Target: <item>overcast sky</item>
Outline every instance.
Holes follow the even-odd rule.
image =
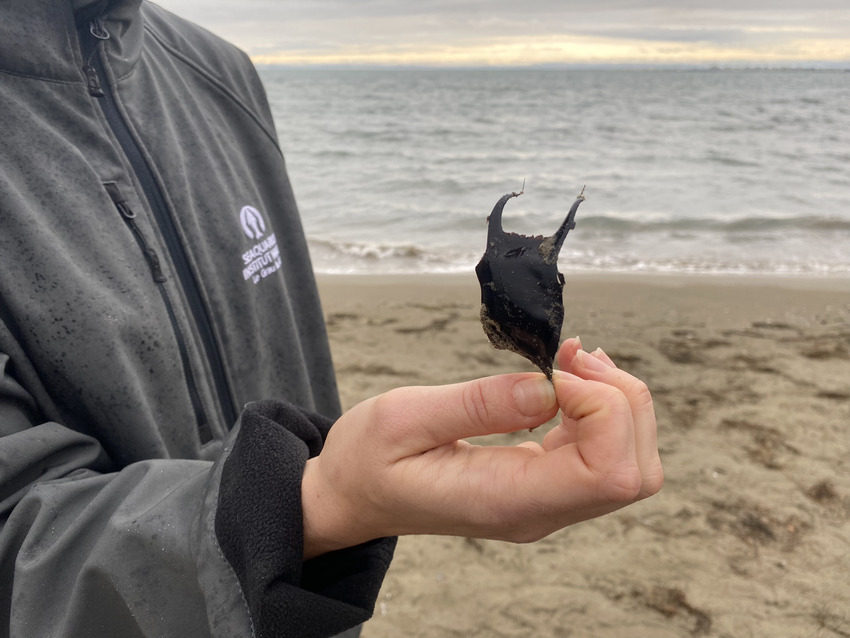
[[[787,64],[804,65],[810,62],[850,62],[850,0],[771,1],[763,0],[660,0],[655,2],[624,0],[157,0],[161,5],[217,33],[247,51],[257,63],[316,64],[420,64],[433,65],[577,63],[632,63]]]

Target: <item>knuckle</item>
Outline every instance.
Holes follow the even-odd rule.
[[[625,392],[631,399],[635,407],[644,407],[652,404],[652,398],[651,393],[646,383],[640,379],[632,377],[626,388]]]
[[[640,496],[643,485],[643,480],[640,469],[636,464],[628,464],[628,465],[616,468],[609,471],[602,484],[602,498],[614,504],[628,503],[633,502]]]
[[[390,416],[395,412],[398,401],[398,390],[391,390],[377,396],[372,400],[371,409],[373,420],[380,421]]]
[[[570,416],[578,420],[594,415],[606,421],[613,420],[621,420],[631,413],[631,407],[628,399],[624,392],[617,387],[601,383],[594,383],[593,392],[587,394],[576,404],[574,409],[570,411]]]
[[[540,523],[537,519],[532,517],[520,518],[513,516],[508,520],[503,520],[499,522],[497,529],[501,530],[498,539],[517,544],[527,544],[535,542],[546,536],[551,530],[546,526]]]
[[[609,385],[606,389],[605,404],[605,408],[609,417],[616,419],[623,419],[631,415],[632,411],[630,402],[627,395],[621,390]]]
[[[536,542],[545,537],[546,535],[537,530],[524,527],[519,527],[516,529],[511,531],[510,537],[505,539],[516,544],[528,544]]]
[[[490,530],[486,535],[495,539],[518,544],[525,544],[537,541],[555,529],[550,529],[552,517],[552,510],[532,500],[520,502],[513,498],[507,499],[499,498],[492,501],[480,501],[476,504],[479,509],[479,520],[480,528]],[[469,511],[474,512],[477,507],[472,507]]]
[[[402,427],[404,421],[401,417],[401,412],[407,401],[404,395],[404,389],[394,389],[373,398],[369,407],[369,418],[368,422],[374,436],[383,437],[391,439],[397,436],[403,436]]]
[[[664,471],[659,461],[654,467],[644,474],[643,482],[639,497],[642,498],[647,498],[656,494],[660,491],[664,483]]]
[[[467,419],[471,422],[477,424],[485,424],[490,422],[491,418],[491,412],[482,383],[476,382],[465,384],[462,393],[462,408]]]

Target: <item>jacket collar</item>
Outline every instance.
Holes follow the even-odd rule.
[[[33,78],[65,83],[85,83],[78,25],[86,29],[91,19],[101,15],[105,27],[110,36],[106,43],[105,49],[114,74],[117,78],[130,71],[138,58],[141,48],[143,33],[140,11],[142,0],[0,0],[0,71]]]

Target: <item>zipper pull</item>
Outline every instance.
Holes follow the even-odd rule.
[[[88,90],[91,96],[101,98],[105,95],[102,88],[99,77],[95,68],[90,64],[88,64],[83,68],[86,75]]]
[[[101,16],[97,16],[90,21],[89,30],[92,36],[99,40],[109,40],[110,35],[103,24],[102,18]]]
[[[156,283],[164,283],[166,279],[161,267],[159,258],[154,249],[149,246],[144,236],[135,221],[136,214],[129,206],[121,194],[116,182],[105,182],[104,186],[111,198],[117,209],[135,236],[139,245],[143,252],[150,268],[153,279]]]
[[[154,249],[150,247],[135,222],[136,214],[123,202],[116,204],[119,211],[125,219],[130,227],[137,237],[143,252],[149,265],[153,279],[157,283],[162,283],[167,280],[163,273],[158,255]]]
[[[93,64],[93,58],[97,53],[98,43],[95,42],[87,59],[83,70],[86,76],[88,90],[91,96],[100,98],[105,96],[102,88],[100,78]],[[102,18],[99,16],[92,19],[89,24],[89,32],[97,41],[104,41],[109,39],[110,35],[103,24]]]

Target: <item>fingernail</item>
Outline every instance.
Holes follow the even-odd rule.
[[[516,408],[522,414],[526,416],[535,416],[554,407],[556,403],[555,391],[551,383],[543,376],[521,380],[515,384],[513,390]]]
[[[611,362],[610,358],[600,346],[594,351],[594,355],[602,355],[600,356],[594,356],[597,360],[601,361],[608,367],[616,367]]]
[[[581,340],[579,336],[575,336],[577,337],[574,337],[575,340],[578,344],[580,350],[582,347]]]
[[[576,358],[580,366],[588,370],[598,372],[603,372],[609,369],[609,366],[605,363],[594,357],[583,350],[579,350],[576,354]]]

